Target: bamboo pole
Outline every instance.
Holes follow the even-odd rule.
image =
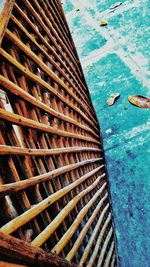
[[[100,142],[90,137],[84,136],[85,135],[76,134],[58,129],[55,128],[49,125],[43,124],[45,123],[40,123],[34,120],[26,118],[23,116],[7,111],[1,108],[0,109],[0,118],[8,121],[14,124],[30,128],[35,129],[38,131],[46,132],[48,133],[55,134],[60,136],[64,136],[72,138],[75,138],[88,141],[88,142],[92,142],[98,144]]]
[[[95,260],[97,256],[100,249],[100,246],[102,242],[104,235],[109,224],[111,220],[111,215],[109,212],[109,214],[106,221],[105,222],[105,223],[102,228],[102,229],[98,238],[93,252],[87,265],[89,267],[93,266]],[[102,251],[101,249],[100,254],[101,259],[103,259],[103,253],[105,252],[104,250]],[[111,227],[110,230],[111,232],[108,233],[112,233],[112,229]],[[98,266],[101,266],[99,261]]]
[[[54,193],[42,201],[38,204],[35,205],[31,208],[25,212],[9,222],[0,228],[0,231],[6,234],[9,234],[13,232],[23,225],[25,224],[34,218],[45,209],[55,202],[60,199],[66,194],[79,185],[85,181],[90,177],[99,171],[103,166],[101,166],[84,175],[77,180],[74,181],[74,182],[63,188]]]
[[[19,147],[3,145],[0,145],[0,155],[15,155],[32,156],[43,156],[58,155],[68,153],[72,153],[84,151],[88,151],[96,153],[101,152],[101,149],[98,149],[90,147],[67,147],[63,148],[47,149],[35,149]]]
[[[112,241],[111,245],[106,258],[104,264],[105,267],[109,267],[111,262],[112,254],[113,256],[114,246],[114,241]]]
[[[46,105],[25,91],[20,87],[6,78],[4,76],[0,75],[0,85],[2,85],[8,91],[9,91],[14,94],[18,97],[21,98],[29,103],[34,105],[34,106],[39,108],[46,112],[47,112],[57,118],[73,124],[91,133],[97,137],[99,136],[90,128],[69,117],[64,115],[61,113],[56,111],[47,105]]]
[[[97,199],[102,193],[106,186],[106,183],[104,183],[104,184],[94,195],[90,200],[81,210],[78,214],[72,225],[71,225],[67,231],[55,246],[52,251],[52,252],[56,252],[58,254],[60,253],[69,241],[77,229],[77,228],[83,219],[85,215],[86,215],[88,211]],[[99,179],[98,180],[99,182]]]
[[[100,201],[96,208],[87,222],[83,228],[77,239],[74,244],[72,248],[67,255],[66,258],[69,261],[71,261],[77,251],[79,247],[82,243],[83,239],[85,238],[86,234],[94,221],[99,213],[101,208],[108,196],[108,193],[106,193],[102,199]]]
[[[0,11],[0,46],[2,41],[3,40],[3,36],[4,36],[7,25],[8,24],[12,9],[13,9],[13,7],[15,0],[3,0],[5,1],[1,1],[1,7],[2,5],[1,9],[2,8]]]
[[[4,195],[19,191],[37,184],[43,182],[53,179],[57,176],[66,172],[68,172],[72,170],[82,166],[86,164],[88,164],[102,160],[102,158],[96,158],[94,159],[86,160],[78,163],[72,164],[58,168],[54,170],[43,174],[28,178],[29,179],[24,180],[20,180],[14,183],[0,185],[0,195]],[[104,166],[105,165],[101,165],[100,168],[103,168]]]
[[[83,117],[95,130],[99,132],[98,128],[97,128],[95,123],[85,115],[83,111],[76,106],[74,105],[69,101],[62,95],[59,94],[61,93],[56,92],[56,90],[46,82],[33,73],[23,66],[16,60],[5,51],[1,48],[0,49],[0,53],[4,58],[5,59],[12,65],[20,71],[20,72],[33,81],[37,84],[38,84],[46,90],[47,90],[53,94],[58,98],[61,100],[70,107]]]
[[[90,251],[93,244],[93,242],[94,242],[100,227],[104,218],[104,217],[108,211],[109,206],[109,202],[103,210],[93,231],[93,232],[85,249],[85,251],[82,256],[80,262],[81,267],[85,262]],[[103,226],[102,231],[104,228],[104,231],[106,227],[110,221],[111,217],[111,214],[109,214],[107,219]],[[96,258],[96,254],[95,252],[95,256]]]
[[[56,82],[63,87],[66,91],[80,106],[88,115],[92,120],[95,123],[97,123],[91,112],[79,98],[75,95],[73,91],[69,89],[63,81],[57,76],[55,74],[46,64],[42,62],[36,54],[30,49],[17,37],[10,31],[7,28],[5,34],[7,36],[9,40],[10,40],[17,46],[31,59],[38,65],[40,69],[41,69],[48,75]]]
[[[102,266],[102,263],[104,259],[104,255],[107,254],[108,249],[107,251],[108,244],[110,240],[113,233],[113,229],[111,227],[110,229],[105,240],[101,250],[100,255],[98,261],[98,266]]]

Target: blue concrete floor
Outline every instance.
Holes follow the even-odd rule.
[[[127,96],[134,94],[139,94],[150,97],[150,72],[149,65],[150,45],[149,8],[150,4],[149,0],[136,0],[122,1],[122,5],[110,13],[109,7],[116,2],[112,0],[63,0],[63,5],[71,31],[83,68],[95,109],[101,126],[110,182],[116,228],[120,266],[129,267],[146,267],[150,266],[150,211],[149,207],[150,195],[150,110],[142,109],[132,106],[128,101]],[[109,107],[105,104],[107,99],[113,92],[119,92],[121,96],[114,106]],[[101,20],[108,20],[108,25],[102,28],[98,25]]]

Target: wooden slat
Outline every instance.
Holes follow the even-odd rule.
[[[73,248],[70,250],[66,257],[67,260],[71,261],[79,247],[81,245],[84,238],[90,227],[100,211],[101,206],[105,203],[104,202],[108,196],[108,193],[105,194],[105,195],[100,201],[96,208],[87,222],[82,230],[75,243],[74,244]]]
[[[104,258],[105,253],[107,253],[107,250],[108,244],[113,233],[113,229],[111,228],[108,233],[102,248],[100,254],[98,262],[98,266],[101,266]]]
[[[84,262],[85,263],[87,257],[93,244],[93,242],[94,242],[100,227],[102,223],[103,219],[106,214],[107,210],[108,212],[109,204],[107,204],[105,208],[103,210],[101,214],[95,227],[93,232],[85,249],[85,251],[81,258],[80,263],[81,267],[82,266]],[[104,225],[103,226],[103,227],[101,232],[105,231],[105,230],[107,226],[110,221],[111,217],[111,214],[109,214],[107,219]],[[95,250],[94,255],[93,254],[91,258],[92,260],[93,263],[96,257],[97,251],[99,247],[97,246]]]
[[[37,176],[31,177],[25,180],[21,180],[17,182],[3,185],[0,185],[0,194],[1,196],[22,190],[26,188],[34,185],[54,178],[59,175],[77,168],[83,166],[83,165],[95,162],[102,160],[102,158],[96,158],[94,159],[86,160],[78,163],[72,164],[65,166],[59,168],[49,172]],[[105,166],[103,165],[101,165],[101,168]]]
[[[48,149],[34,149],[18,147],[12,146],[0,145],[0,155],[16,155],[33,156],[41,156],[58,155],[68,153],[72,153],[84,151],[88,151],[98,153],[96,152],[101,152],[101,149],[98,149],[90,147],[68,147],[64,148]]]
[[[97,137],[99,137],[92,129],[84,125],[79,123],[75,120],[69,117],[62,114],[63,113],[58,112],[51,108],[47,105],[38,100],[36,100],[36,98],[32,96],[17,85],[12,82],[6,78],[1,75],[0,76],[0,85],[2,85],[8,92],[8,90],[12,93],[26,101],[27,101],[31,104],[32,104],[36,107],[37,107],[50,114],[59,119],[61,119],[65,121],[73,124],[85,130],[86,131],[90,132]]]
[[[103,239],[104,234],[106,230],[106,229],[110,223],[111,215],[109,214],[107,219],[101,231],[95,246],[94,250],[88,263],[87,266],[90,267],[93,265],[96,258],[98,254],[99,248],[100,250],[100,245]],[[99,261],[97,265],[100,266],[101,266],[101,262],[102,262],[104,254],[107,251],[103,249],[100,252],[100,254]],[[109,238],[110,236],[111,238],[112,232],[112,228],[110,228],[109,235],[108,234],[108,239],[106,238],[105,242],[106,240],[106,244]]]
[[[94,129],[98,131],[98,129],[95,125],[93,121],[92,121],[77,107],[70,102],[65,99],[65,98],[53,89],[50,85],[40,78],[34,74],[15,60],[15,59],[2,49],[0,47],[0,54],[11,64],[18,70],[23,74],[41,86],[46,90],[47,90],[53,94],[61,100],[70,107],[80,114]]]
[[[84,217],[93,204],[97,199],[106,187],[106,182],[96,193],[86,205],[82,208],[77,217],[73,223],[69,228],[68,230],[59,241],[53,249],[52,251],[57,253],[58,255],[61,252],[64,247],[68,242],[74,233]],[[105,177],[103,176],[100,177],[99,176],[95,182],[95,183],[99,182],[102,177]],[[63,210],[62,211],[63,213]]]
[[[27,211],[23,214],[17,217],[0,228],[0,231],[4,233],[9,234],[13,232],[21,226],[23,225],[32,219],[36,216],[42,211],[58,200],[62,197],[69,192],[78,185],[79,185],[98,171],[99,171],[101,167],[99,167],[84,175],[77,180],[76,181],[51,195]]]
[[[1,1],[0,19],[0,46],[3,39],[3,35],[5,34],[5,30],[9,21],[9,20],[11,13],[14,3],[15,0],[8,0],[10,1],[4,0],[5,1]]]
[[[76,138],[82,140],[82,139],[87,141],[92,142],[99,144],[99,141],[96,140],[92,138],[77,134],[76,134],[69,132],[64,131],[54,128],[49,125],[46,125],[42,123],[37,122],[31,119],[26,118],[22,116],[18,115],[8,111],[3,110],[5,109],[0,108],[0,118],[8,121],[12,123],[13,124],[30,128],[35,129],[38,131],[41,131],[49,133],[54,134],[61,136],[66,136],[72,138]]]

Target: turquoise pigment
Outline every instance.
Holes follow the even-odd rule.
[[[149,59],[150,51],[149,0],[133,0],[123,1],[120,6],[112,10],[109,7],[116,2],[112,0],[63,0],[63,6],[72,35],[79,55],[91,96],[101,128],[103,139],[111,190],[114,217],[116,229],[119,259],[119,266],[124,267],[150,267],[150,210],[149,206],[150,200],[150,124],[150,109],[142,109],[131,105],[128,101],[128,95],[142,95],[150,98],[150,64]],[[112,93],[120,93],[120,97],[112,107],[107,106],[106,102]],[[108,25],[104,27],[100,27],[100,21],[107,21]]]

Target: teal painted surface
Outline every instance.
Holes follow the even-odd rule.
[[[120,266],[129,267],[150,267],[150,209],[149,209],[150,197],[150,110],[136,108],[129,103],[127,97],[133,94],[139,94],[150,97],[150,71],[149,67],[150,43],[149,10],[150,3],[149,0],[139,1],[136,0],[122,1],[123,4],[111,13],[109,7],[116,2],[112,0],[99,1],[97,0],[63,0],[63,4],[71,31],[83,68],[93,102],[101,127],[110,182],[116,229],[120,262]],[[115,92],[119,92],[121,96],[114,106],[110,107],[106,106],[106,101],[110,95]],[[108,20],[108,26],[102,28],[98,25],[100,20]]]

